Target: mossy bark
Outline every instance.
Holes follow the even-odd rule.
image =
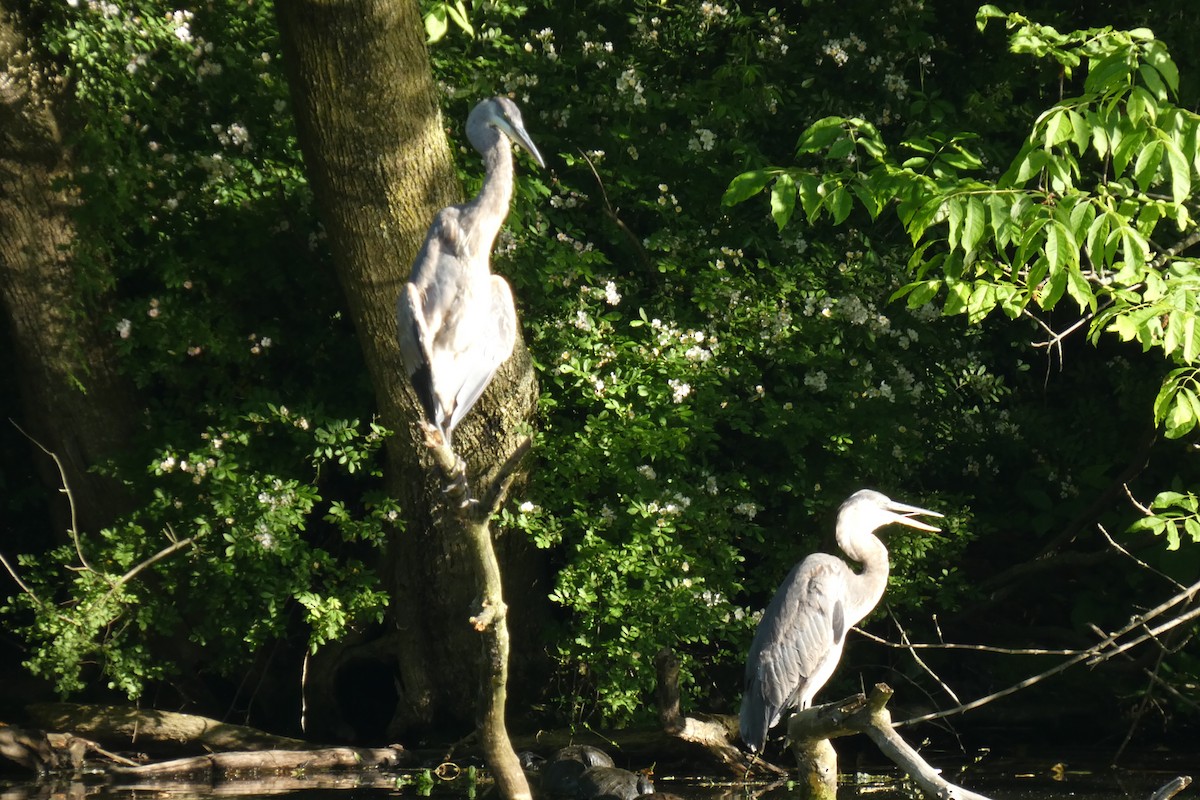
[[[276,5],[302,149],[334,256],[337,272],[371,373],[381,422],[395,432],[387,448],[389,489],[405,507],[405,527],[392,538],[383,569],[392,597],[393,631],[388,649],[396,664],[399,698],[389,733],[396,737],[437,720],[468,724],[475,712],[474,695],[462,687],[479,685],[479,641],[466,618],[477,593],[471,545],[444,506],[443,485],[419,427],[419,408],[406,382],[397,341],[395,302],[436,210],[462,200],[431,72],[418,3],[410,0],[291,0]],[[525,439],[538,394],[531,361],[521,340],[513,355],[455,435],[455,445],[467,463],[476,495],[492,495],[501,469]],[[530,585],[540,579],[539,554],[519,537],[498,537],[495,547],[508,579]],[[522,593],[530,608],[526,636],[539,628],[547,591]],[[332,660],[344,661],[355,656],[344,648]],[[521,670],[530,681],[536,681],[536,670]]]
[[[4,382],[21,396],[23,428],[41,447],[30,444],[31,459],[43,481],[55,492],[68,487],[77,518],[72,519],[65,498],[54,508],[56,536],[65,541],[68,528],[96,532],[126,507],[127,498],[117,483],[90,470],[128,447],[136,411],[132,389],[117,371],[112,344],[116,332],[97,329],[93,308],[85,303],[73,256],[77,234],[73,216],[78,200],[71,190],[71,157],[58,121],[59,83],[30,48],[16,1],[0,1],[0,241],[0,299],[16,373]],[[58,464],[40,448],[55,455]]]

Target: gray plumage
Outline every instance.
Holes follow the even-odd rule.
[[[428,420],[449,444],[451,434],[491,381],[498,367],[510,356],[515,343],[517,322],[512,293],[506,279],[490,272],[490,252],[509,210],[513,187],[513,162],[510,140],[523,146],[541,167],[545,164],[525,129],[519,109],[509,98],[497,97],[481,101],[469,114],[466,129],[467,139],[483,157],[486,172],[480,192],[468,203],[443,208],[436,214],[397,303],[400,348],[405,368]]]
[[[767,734],[788,708],[809,708],[816,692],[828,681],[840,660],[846,633],[877,605],[886,587],[889,569],[887,549],[873,532],[885,524],[898,523],[930,532],[939,529],[915,519],[911,515],[943,516],[938,513],[893,501],[877,491],[859,490],[843,503],[837,515],[836,537],[839,548],[863,567],[857,574],[843,560],[822,552],[810,555],[792,569],[765,610],[751,645],[745,672],[745,688],[740,713],[740,735],[753,752],[762,749]]]

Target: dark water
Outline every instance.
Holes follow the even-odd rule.
[[[0,781],[0,800],[249,800],[254,797],[275,800],[384,800],[401,797],[441,800],[486,800],[497,797],[493,787],[473,772],[444,769],[441,777],[424,770],[277,776],[217,783],[172,781],[117,783],[99,774],[71,780],[24,783]],[[1148,800],[1157,789],[1181,774],[1200,778],[1200,763],[1187,756],[1165,756],[1137,769],[1081,766],[1066,760],[976,763],[942,768],[945,779],[996,800]],[[723,779],[654,775],[656,789],[690,800],[793,800],[800,795],[794,785],[784,782],[774,784],[733,782]],[[864,767],[862,772],[843,774],[838,800],[915,800],[922,795],[896,769]],[[1200,800],[1200,784],[1194,784],[1176,795],[1177,800]]]
[[[427,797],[439,800],[485,800],[496,795],[491,785],[482,782],[474,787],[437,782],[428,787],[392,774],[344,780],[336,788],[325,781],[312,781],[312,787],[303,787],[304,778],[222,783],[214,786],[188,783],[166,782],[125,785],[94,781],[53,782],[38,784],[0,784],[0,800],[198,800],[268,798],[275,800],[384,800],[397,797]],[[961,785],[995,800],[1149,800],[1154,791],[1181,773],[1104,771],[1065,775],[1060,778],[1031,774],[948,776]],[[686,800],[782,800],[799,797],[797,789],[789,784],[735,784],[691,778],[675,780],[659,777],[655,788],[678,795]],[[844,776],[838,799],[865,798],[872,800],[914,800],[922,794],[896,775],[869,775],[854,783],[854,776]],[[1193,785],[1175,797],[1190,800],[1199,794]]]

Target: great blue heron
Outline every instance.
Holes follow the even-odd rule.
[[[752,752],[763,748],[768,731],[789,707],[806,708],[837,667],[847,631],[873,609],[884,593],[889,572],[888,551],[873,531],[887,524],[898,523],[930,532],[937,529],[912,515],[944,516],[939,513],[894,501],[879,492],[863,489],[850,496],[839,509],[836,525],[836,539],[841,550],[864,567],[856,574],[843,560],[823,552],[810,555],[792,569],[764,612],[751,646],[745,672],[745,690],[740,711],[740,733]]]
[[[544,168],[544,161],[527,133],[518,107],[506,97],[495,97],[480,102],[469,114],[466,127],[467,139],[483,157],[486,173],[480,191],[470,202],[441,209],[435,216],[397,304],[400,347],[405,367],[428,421],[449,445],[452,432],[483,392],[499,366],[511,355],[516,335],[516,315],[511,289],[503,277],[491,273],[489,260],[493,243],[508,213],[513,187],[513,159],[509,140],[518,143]]]

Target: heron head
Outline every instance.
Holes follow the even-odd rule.
[[[508,97],[499,96],[480,101],[468,116],[467,127],[468,136],[487,127],[496,129],[527,151],[540,167],[545,167],[545,162],[524,126],[522,115],[517,105]]]
[[[868,530],[874,530],[888,524],[895,523],[922,530],[934,532],[941,529],[913,517],[920,515],[942,518],[944,514],[895,501],[874,490],[864,489],[856,492],[842,504],[839,510],[839,522],[845,518],[853,519],[856,525]]]

